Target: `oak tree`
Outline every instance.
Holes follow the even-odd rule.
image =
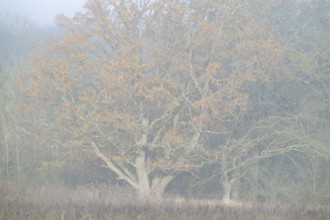
[[[29,59],[29,64],[21,73],[22,100],[18,103],[35,126],[30,126],[32,133],[38,130],[38,138],[48,145],[87,150],[99,157],[117,176],[143,195],[161,195],[167,186],[179,172],[194,170],[208,162],[213,151],[210,141],[210,135],[230,134],[230,122],[246,111],[249,99],[246,89],[249,84],[259,81],[266,82],[284,72],[289,68],[284,57],[285,50],[280,40],[272,33],[272,29],[264,18],[263,12],[273,5],[273,1],[256,3],[247,1],[165,1],[91,0],[86,3],[84,12],[78,13],[71,19],[59,14],[57,21],[62,32],[51,37],[45,42],[40,42],[35,48]],[[228,148],[228,155],[221,149],[217,159],[222,160],[232,156],[233,148]]]

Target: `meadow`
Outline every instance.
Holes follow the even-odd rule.
[[[322,219],[326,220],[330,219],[330,206],[316,205],[273,204],[256,204],[240,203],[234,202],[229,204],[225,204],[217,200],[186,199],[176,196],[166,196],[162,198],[147,198],[139,196],[129,189],[114,187],[82,187],[73,189],[69,188],[35,187],[0,186],[0,219],[13,220],[46,220],[65,219],[74,220],[114,219],[118,220],[131,219],[153,219],[157,220],[174,219],[186,220],[201,219],[225,219],[232,220],[236,219],[253,220],[261,219],[274,220],[286,219],[295,220],[309,220]]]

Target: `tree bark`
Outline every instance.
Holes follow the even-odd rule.
[[[166,188],[169,184],[175,177],[174,175],[170,175],[166,176],[160,177],[155,178],[152,182],[152,192],[154,196],[161,197],[164,193]]]
[[[231,200],[232,187],[234,180],[235,179],[230,180],[228,176],[228,174],[227,172],[223,172],[223,174],[221,176],[221,182],[223,189],[223,194],[222,201],[226,203],[229,203]]]
[[[139,155],[137,157],[135,161],[136,175],[137,175],[138,189],[139,193],[143,195],[147,195],[148,196],[151,192],[151,188],[149,178],[149,174],[147,169],[145,160],[146,160],[145,156],[146,156],[144,151],[141,151]]]
[[[222,182],[223,190],[224,191],[223,194],[222,201],[226,203],[230,202],[231,198],[231,187],[232,187],[230,182]]]

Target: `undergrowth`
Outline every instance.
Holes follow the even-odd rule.
[[[38,188],[11,186],[0,186],[0,219],[13,220],[46,220],[64,219],[75,220],[82,219],[86,220],[103,219],[113,219],[117,220],[132,219],[156,219],[154,220],[171,219],[190,220],[197,219],[225,219],[232,220],[236,219],[253,220],[263,219],[272,220],[284,219],[297,220],[312,220],[319,219],[330,220],[330,206],[292,205],[269,205],[232,203],[226,204],[216,200],[198,200],[191,199],[187,200],[179,197],[167,196],[162,198],[142,197],[133,192],[128,189],[115,187],[83,187],[74,189],[66,188],[52,188],[46,187]]]

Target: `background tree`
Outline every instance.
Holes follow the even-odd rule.
[[[327,74],[321,74],[320,69],[326,70],[326,56],[324,51],[320,53],[321,48],[317,45],[324,41],[328,29],[318,24],[318,20],[327,20],[328,15],[324,9],[330,6],[326,3],[320,4],[316,2],[301,2],[298,7],[294,2],[284,1],[275,8],[263,8],[260,14],[257,7],[253,7],[255,17],[269,19],[269,15],[274,16],[269,21],[274,29],[276,35],[283,43],[282,57],[292,64],[286,65],[278,63],[283,68],[270,69],[271,77],[267,83],[256,82],[245,89],[250,97],[248,111],[228,121],[229,133],[222,135],[215,135],[211,138],[215,152],[211,151],[210,163],[215,161],[219,169],[212,172],[211,176],[220,176],[223,194],[223,199],[227,200],[231,198],[240,199],[247,198],[250,202],[252,194],[255,199],[271,201],[282,200],[300,201],[311,198],[310,188],[316,189],[315,184],[310,184],[312,176],[306,173],[315,168],[314,163],[329,158],[329,149],[326,133],[328,129],[327,109],[328,85]],[[289,10],[295,16],[286,16],[291,21],[282,21],[286,18],[284,8]],[[309,8],[306,19],[306,13],[296,13],[300,10],[305,10]],[[288,178],[283,178],[279,175],[271,175],[275,173],[285,174]],[[278,198],[270,198],[266,191]],[[269,183],[276,181],[277,187]],[[295,24],[303,20],[303,24]],[[258,188],[253,190],[248,186]],[[295,39],[293,44],[291,36]]]
[[[251,111],[244,117],[244,121],[248,115],[248,127],[256,123],[262,128],[252,136],[252,140],[263,140],[257,144],[257,152],[268,156],[264,158],[258,155],[259,161],[249,170],[247,175],[239,179],[242,183],[240,187],[254,186],[258,192],[237,187],[240,191],[241,195],[246,196],[250,200],[249,194],[243,193],[249,191],[256,199],[270,201],[286,200],[295,201],[313,201],[317,190],[324,192],[324,186],[322,182],[327,175],[315,178],[315,164],[324,163],[321,167],[326,167],[325,159],[329,157],[329,148],[326,134],[329,128],[328,111],[328,70],[328,57],[325,46],[321,46],[329,34],[326,22],[329,17],[326,9],[330,5],[325,1],[303,1],[299,3],[290,1],[284,1],[276,8],[265,14],[273,16],[270,20],[274,29],[285,44],[287,54],[286,59],[298,61],[289,70],[291,78],[282,77],[275,78],[267,84],[257,84],[249,88]],[[254,157],[250,155],[248,161]],[[241,176],[241,169],[237,174]],[[232,174],[232,178],[238,175]],[[238,128],[243,127],[240,123]]]
[[[34,166],[35,158],[33,146],[23,146],[22,141],[24,138],[26,143],[30,141],[20,134],[17,124],[19,120],[18,113],[15,109],[14,105],[17,97],[18,97],[18,90],[14,87],[17,72],[20,67],[22,62],[31,50],[31,44],[34,38],[43,38],[47,31],[39,27],[24,17],[16,16],[8,16],[0,15],[0,45],[1,49],[0,54],[0,124],[0,150],[1,154],[0,161],[0,180],[3,181],[16,181],[15,182],[25,174]]]

